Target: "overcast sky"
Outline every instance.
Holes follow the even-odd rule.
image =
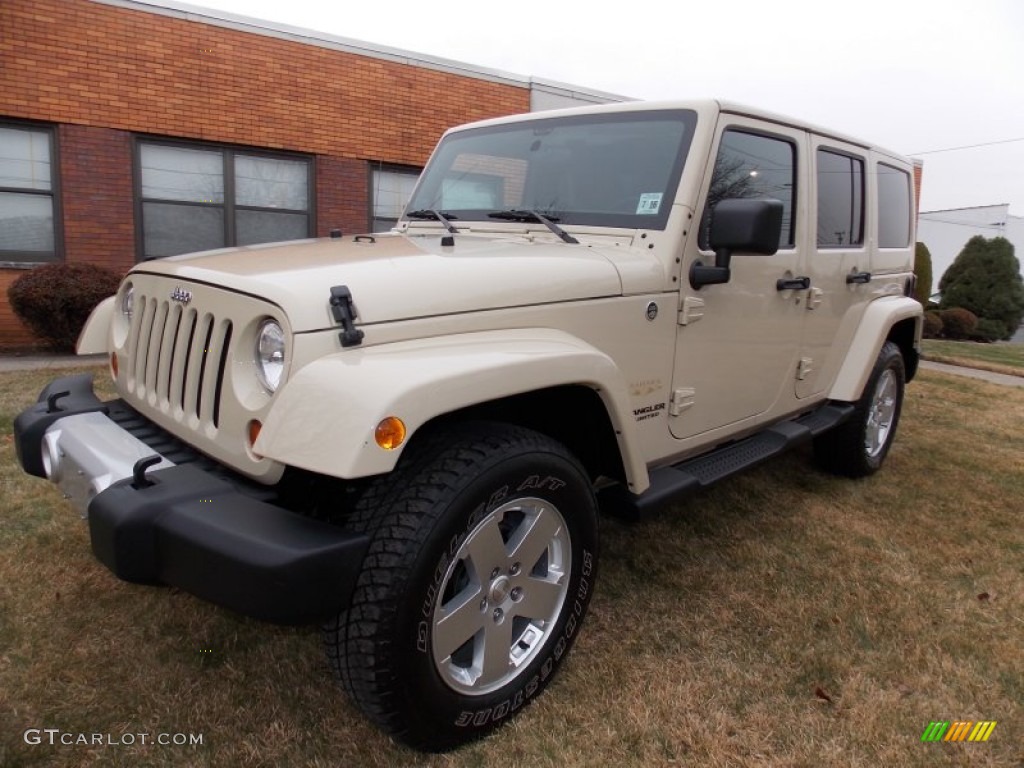
[[[1010,203],[1013,215],[1024,216],[1024,2],[1017,0],[863,0],[838,3],[804,0],[769,0],[608,2],[603,0],[481,2],[477,0],[328,2],[324,0],[203,0],[195,5],[498,69],[644,99],[717,97],[757,106],[817,123],[905,154],[925,153],[922,210]],[[981,144],[992,145],[947,152],[930,151]]]

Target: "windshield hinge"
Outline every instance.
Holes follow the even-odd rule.
[[[330,287],[330,306],[335,320],[341,324],[343,329],[339,336],[343,347],[356,346],[360,344],[365,335],[363,331],[355,328],[354,320],[358,315],[354,306],[350,289],[344,285]]]

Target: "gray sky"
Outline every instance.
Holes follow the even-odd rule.
[[[906,154],[997,142],[1001,144],[925,155],[922,210],[1010,203],[1010,213],[1024,217],[1024,2],[1017,0],[860,0],[856,3],[801,0],[731,0],[727,2],[570,0],[483,2],[479,0],[332,2],[325,0],[199,0],[195,5],[498,69],[645,99],[720,97],[805,119]]]

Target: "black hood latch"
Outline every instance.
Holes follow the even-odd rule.
[[[353,304],[351,290],[346,286],[333,286],[330,290],[331,294],[330,303],[332,313],[336,321],[340,323],[343,329],[339,335],[342,347],[348,347],[360,345],[365,335],[363,331],[356,328],[354,321],[358,315]]]

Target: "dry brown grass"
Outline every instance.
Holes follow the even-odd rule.
[[[515,722],[483,742],[445,756],[421,756],[396,746],[362,720],[328,676],[316,629],[281,629],[243,619],[175,591],[120,583],[91,557],[85,527],[47,484],[21,475],[14,462],[9,422],[52,373],[0,375],[0,481],[4,500],[0,520],[0,762],[5,766],[336,766],[520,766],[668,765],[733,766],[1024,766],[1024,525],[1024,392],[926,372],[910,387],[901,432],[884,471],[863,482],[839,480],[816,473],[803,455],[792,455],[741,476],[637,526],[603,522],[603,572],[585,629],[559,681]],[[21,735],[32,726],[74,733],[202,733],[201,746],[26,746]],[[984,744],[921,744],[921,733],[933,719],[993,719],[1000,723]]]

